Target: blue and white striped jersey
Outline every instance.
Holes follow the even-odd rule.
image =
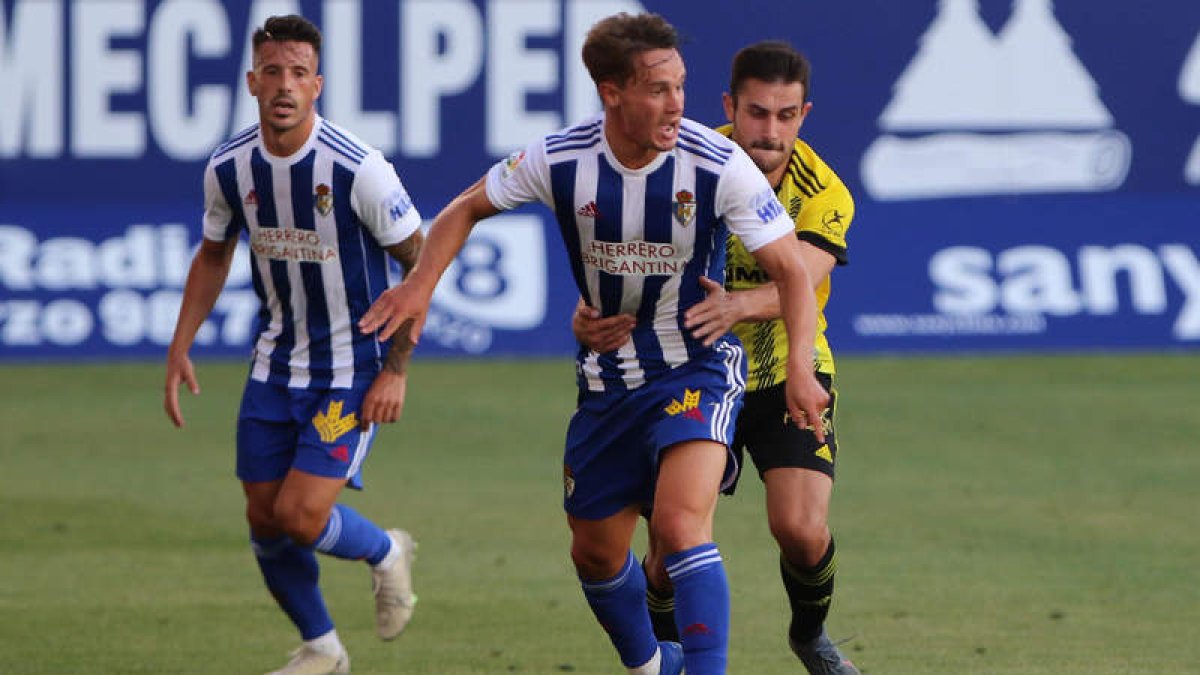
[[[537,200],[551,207],[559,224],[578,289],[586,302],[606,315],[633,313],[638,321],[629,341],[614,353],[598,354],[582,347],[577,358],[580,388],[594,392],[632,389],[711,350],[693,337],[683,324],[684,311],[704,298],[701,275],[723,283],[727,231],[736,233],[751,251],[793,231],[793,225],[760,170],[734,142],[700,124],[683,119],[675,149],[662,153],[646,167],[631,171],[617,162],[604,136],[604,115],[548,136],[491,167],[485,186],[492,205],[505,210]]]
[[[244,130],[214,151],[205,171],[204,238],[222,242],[246,232],[250,243],[253,286],[261,302],[257,322],[251,378],[299,389],[349,388],[357,376],[377,374],[387,345],[357,331],[356,322],[388,284],[388,255],[384,249],[403,241],[420,226],[420,216],[390,163],[378,152],[338,126],[318,117],[306,145],[289,157],[272,157],[263,146],[258,124]]]

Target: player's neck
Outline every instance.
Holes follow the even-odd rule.
[[[310,113],[302,122],[290,128],[282,130],[277,130],[267,123],[260,121],[260,126],[263,145],[267,152],[273,156],[281,158],[289,157],[304,147],[312,133],[316,118],[315,113]]]
[[[780,164],[777,168],[768,173],[764,174],[772,189],[777,191],[782,183],[785,174],[788,166],[788,161]]]
[[[622,133],[610,119],[606,119],[604,132],[606,141],[613,156],[624,168],[633,171],[646,167],[656,159],[660,153],[657,149],[640,144]]]

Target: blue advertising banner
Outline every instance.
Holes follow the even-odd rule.
[[[1114,0],[1079,2],[1040,0],[852,0],[840,3],[710,2],[675,0],[3,0],[0,4],[0,340],[0,359],[160,357],[171,335],[191,255],[200,238],[201,174],[210,150],[257,118],[244,81],[252,30],[272,14],[302,12],[324,31],[322,113],[385,152],[427,219],[507,153],[594,112],[599,103],[577,53],[593,21],[617,11],[656,11],[670,19],[684,35],[689,117],[714,125],[725,122],[720,102],[732,55],[744,44],[768,38],[788,39],[813,61],[812,112],[800,133],[849,185],[858,206],[849,234],[850,266],[835,269],[828,333],[835,352],[1157,348],[1196,348],[1200,336],[1200,3],[1166,0],[1142,7]],[[556,227],[545,209],[529,207],[484,222],[439,287],[420,350],[423,354],[564,355],[574,349],[568,326],[576,295]],[[246,355],[257,305],[243,246],[222,299],[198,339],[196,355]]]

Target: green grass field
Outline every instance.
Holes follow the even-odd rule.
[[[841,566],[829,629],[866,674],[1200,673],[1200,353],[1164,356],[1064,356],[945,359],[844,358],[840,364],[839,477],[832,515]],[[282,665],[296,636],[265,593],[247,544],[240,489],[232,474],[234,418],[245,370],[242,364],[198,363],[203,395],[183,397],[188,428],[175,431],[161,412],[161,371],[158,364],[0,366],[0,673],[260,673]],[[404,419],[381,434],[367,467],[368,490],[345,500],[382,524],[408,527],[421,542],[415,580],[421,601],[412,624],[399,641],[381,644],[374,636],[368,573],[362,566],[323,558],[323,586],[357,674],[623,673],[583,600],[567,556],[568,534],[560,504],[562,435],[573,404],[573,366],[564,359],[507,363],[419,361],[414,367]],[[718,511],[717,537],[729,570],[734,598],[730,673],[754,675],[801,672],[785,646],[786,608],[757,480],[752,477]]]

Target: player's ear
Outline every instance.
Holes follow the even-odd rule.
[[[323,90],[323,76],[319,74],[315,75],[316,90],[315,88],[314,100],[319,99],[320,95]]]
[[[813,106],[813,103],[810,101],[803,104],[801,108],[800,115],[800,125],[802,126]]]
[[[619,96],[620,89],[615,82],[608,80],[600,82],[597,86],[597,90],[605,109],[618,107],[620,100]]]
[[[734,116],[736,105],[736,101],[733,95],[725,91],[722,95],[722,101],[724,110],[727,120],[732,123],[734,120]]]
[[[257,82],[255,72],[252,70],[246,72],[246,78],[247,88],[251,96],[257,96]]]

